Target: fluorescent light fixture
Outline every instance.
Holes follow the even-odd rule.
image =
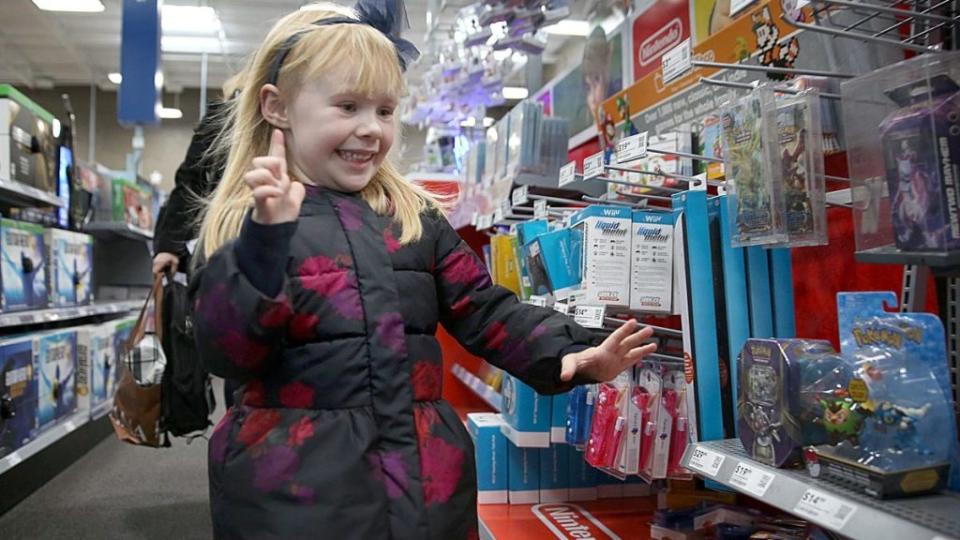
[[[221,30],[222,26],[217,14],[213,8],[208,6],[190,6],[162,5],[162,30],[164,35],[175,34],[208,35],[207,36],[216,34]]]
[[[589,22],[585,21],[566,19],[552,25],[542,28],[546,33],[554,35],[587,37],[589,35],[590,27]]]
[[[492,127],[495,122],[495,120],[491,117],[484,117],[483,120],[483,126],[486,127]]]
[[[183,117],[182,110],[178,108],[174,108],[162,107],[159,111],[158,116],[162,119],[179,119]]]
[[[505,99],[514,100],[519,100],[526,99],[529,95],[528,89],[521,87],[503,87],[502,94]]]
[[[105,9],[103,3],[99,0],[33,0],[33,2],[39,9],[47,11],[78,12],[94,13],[103,12]]]
[[[108,73],[107,77],[110,82],[117,85],[121,84],[123,78],[121,73],[117,72]]]
[[[221,40],[217,37],[176,36],[163,36],[161,40],[161,47],[163,52],[178,53],[210,53],[219,54],[223,52],[223,48]]]
[[[460,122],[460,126],[463,127],[475,127],[476,125],[476,118],[472,117],[470,117],[465,120]]]

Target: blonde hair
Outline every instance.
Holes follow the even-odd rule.
[[[230,101],[226,129],[221,132],[213,146],[227,155],[225,170],[203,217],[199,238],[203,257],[207,258],[223,245],[238,236],[246,215],[252,204],[252,193],[243,180],[254,158],[268,154],[272,127],[261,114],[259,91],[269,81],[271,65],[280,48],[292,35],[301,34],[300,38],[289,51],[275,82],[285,100],[292,100],[305,82],[342,65],[354,65],[353,78],[344,82],[351,90],[369,96],[391,95],[399,98],[405,93],[405,83],[393,43],[379,31],[365,24],[335,24],[324,26],[313,25],[315,21],[332,17],[357,17],[353,11],[333,4],[320,3],[290,14],[276,23],[244,69],[243,90],[237,99]],[[440,203],[425,190],[406,181],[391,162],[388,156],[360,195],[379,215],[391,215],[401,228],[400,243],[407,244],[419,240],[422,235],[421,212],[440,208]]]

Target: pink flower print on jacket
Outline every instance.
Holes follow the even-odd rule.
[[[392,254],[398,251],[402,246],[400,242],[394,235],[393,227],[392,225],[384,229],[383,233],[383,237],[388,253]]]
[[[254,487],[263,492],[271,492],[278,489],[293,478],[299,467],[300,459],[295,450],[285,445],[281,444],[270,448],[254,459],[254,476],[253,481]]]
[[[209,456],[211,460],[217,463],[222,463],[225,461],[229,442],[229,436],[232,426],[234,409],[229,409],[215,428],[211,436],[209,444]]]
[[[290,427],[289,432],[289,436],[286,445],[292,448],[297,448],[303,445],[305,441],[314,436],[314,430],[312,422],[309,416],[304,416]]]
[[[306,409],[312,406],[315,393],[314,388],[299,381],[295,381],[285,385],[280,389],[279,394],[280,402],[284,407],[298,409]]]
[[[384,484],[386,492],[389,498],[396,499],[402,496],[406,492],[409,482],[408,468],[401,454],[397,452],[390,452],[372,451],[367,457],[374,478]]]
[[[429,505],[446,503],[454,493],[461,479],[463,471],[464,453],[462,449],[438,437],[429,437],[420,441],[421,467],[425,503]]]
[[[320,255],[304,259],[298,271],[303,287],[325,298],[340,315],[349,320],[360,320],[364,316],[356,277],[352,270],[342,267],[339,261]]]
[[[347,200],[337,200],[334,204],[339,216],[341,222],[346,230],[350,232],[359,230],[363,226],[362,212],[361,208],[354,202]]]
[[[243,421],[243,424],[236,437],[237,441],[248,447],[256,446],[265,440],[269,434],[271,430],[279,424],[281,420],[280,411],[273,409],[252,409]]]
[[[414,397],[414,401],[430,401],[440,399],[441,395],[442,381],[442,367],[439,363],[423,360],[414,363],[412,375],[412,381]]]
[[[247,328],[242,326],[242,321],[249,320],[241,314],[229,296],[227,285],[221,283],[214,287],[206,294],[197,300],[196,309],[197,316],[202,318],[205,324],[217,329],[219,333],[217,344],[229,360],[238,366],[245,369],[256,369],[266,357],[269,351],[267,346],[251,339]]]
[[[449,283],[470,285],[475,288],[484,288],[492,285],[488,272],[473,252],[462,243],[444,259],[441,277]]]
[[[404,323],[402,316],[398,313],[394,312],[383,313],[378,319],[376,330],[376,340],[378,344],[396,354],[401,355],[405,354],[406,350]]]
[[[308,341],[315,337],[315,330],[320,322],[320,317],[314,314],[297,313],[291,319],[287,329],[289,337],[298,341]]]

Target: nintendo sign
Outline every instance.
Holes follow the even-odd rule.
[[[660,68],[660,60],[663,54],[675,47],[690,36],[689,5],[686,0],[657,0],[651,4],[649,8],[636,15],[632,23],[633,51],[633,80],[637,81]]]

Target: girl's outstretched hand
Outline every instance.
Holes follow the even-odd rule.
[[[605,382],[611,380],[628,368],[638,363],[647,355],[656,351],[657,345],[653,343],[642,345],[642,342],[653,336],[653,329],[648,326],[637,332],[638,323],[634,320],[630,320],[607,337],[601,345],[562,357],[561,380],[565,382],[572,380],[575,375],[580,374],[600,382]]]
[[[243,178],[248,187],[252,190],[254,198],[254,208],[252,219],[258,223],[268,225],[296,221],[299,215],[301,205],[305,195],[304,186],[298,182],[292,182],[288,175],[283,131],[274,128],[271,138],[270,149],[268,155],[254,158],[251,170],[245,174]]]

